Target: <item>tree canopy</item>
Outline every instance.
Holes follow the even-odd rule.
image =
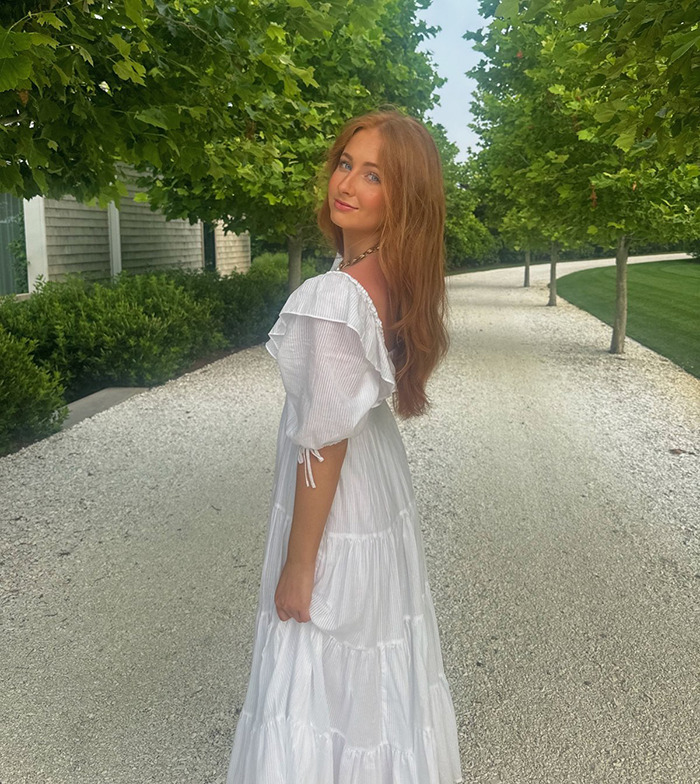
[[[473,126],[485,141],[479,159],[488,187],[486,194],[491,220],[520,247],[546,246],[551,240],[573,248],[591,239],[606,247],[615,247],[621,235],[643,239],[675,239],[696,230],[698,167],[692,163],[671,165],[653,144],[633,144],[615,122],[609,108],[620,90],[618,82],[590,79],[590,62],[584,55],[598,44],[566,9],[572,4],[563,0],[520,2],[505,0],[496,7],[490,2],[482,3],[482,12],[495,14],[485,31],[467,33],[486,58],[471,72],[479,85],[472,108],[476,119]],[[642,97],[630,95],[627,100],[640,102]],[[581,14],[590,12],[589,3]]]
[[[102,205],[127,193],[119,180],[118,163],[159,166],[175,159],[184,170],[201,173],[249,161],[249,129],[254,122],[274,123],[287,101],[299,98],[302,86],[314,80],[310,71],[295,64],[283,30],[273,17],[283,18],[288,25],[310,32],[324,25],[330,10],[324,15],[305,2],[237,2],[235,6],[228,0],[132,0],[20,1],[0,6],[0,114],[2,118],[1,152],[7,164],[0,171],[0,189],[26,199],[39,193],[57,198],[69,192],[84,201],[97,197]],[[239,135],[243,141],[228,159],[221,161],[208,140],[225,135]]]
[[[435,90],[441,83],[428,54],[418,51],[418,45],[435,31],[417,18],[417,11],[430,5],[427,0],[237,0],[71,0],[22,0],[0,7],[0,150],[7,165],[0,170],[0,189],[25,198],[40,194],[57,198],[69,192],[83,202],[95,198],[103,206],[126,195],[122,163],[138,170],[145,200],[168,217],[223,222],[227,229],[254,232],[261,237],[300,243],[310,232],[319,193],[313,182],[330,141],[348,118],[389,103],[420,118],[435,103]]]
[[[566,0],[563,6],[567,23],[585,32],[584,45],[576,52],[588,68],[581,87],[592,90],[606,83],[612,85],[608,100],[598,107],[597,118],[601,124],[600,131],[616,134],[618,144],[624,151],[653,149],[657,158],[671,158],[679,162],[697,158],[700,146],[700,5],[694,0],[628,0],[622,3],[611,0]]]
[[[478,159],[489,221],[518,248],[533,249],[551,244],[550,304],[556,304],[556,259],[559,247],[579,247],[592,238],[599,246],[616,248],[618,300],[611,352],[622,351],[626,309],[626,260],[631,241],[675,241],[697,235],[700,216],[699,166],[676,152],[690,117],[665,127],[662,103],[677,105],[664,94],[665,79],[674,80],[674,90],[682,92],[673,64],[700,42],[694,16],[680,41],[672,31],[681,18],[669,11],[668,40],[654,56],[646,40],[637,55],[626,37],[638,32],[643,38],[651,20],[648,7],[657,3],[583,2],[576,0],[482,0],[482,14],[493,18],[485,29],[466,33],[485,58],[471,71],[479,86],[472,106],[476,129],[485,141]],[[633,83],[637,76],[645,82],[646,92]],[[659,43],[658,31],[650,37]]]

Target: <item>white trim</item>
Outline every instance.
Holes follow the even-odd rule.
[[[112,200],[108,205],[107,211],[109,244],[110,256],[110,273],[113,278],[122,271],[121,237],[120,228],[120,214],[114,202]]]
[[[28,265],[27,269],[28,289],[30,293],[34,292],[39,275],[43,276],[44,280],[49,280],[45,214],[45,198],[39,195],[27,200],[23,200],[26,250]]]

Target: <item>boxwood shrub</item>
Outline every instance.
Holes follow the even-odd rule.
[[[37,342],[12,335],[0,324],[0,456],[37,439],[58,431],[68,414],[68,409],[63,398],[64,389],[58,372],[39,367],[33,360],[32,354]]]
[[[163,383],[219,351],[241,349],[264,341],[287,296],[288,261],[285,253],[267,253],[255,259],[248,272],[223,275],[215,270],[158,269],[139,275],[125,271],[107,282],[91,282],[76,274],[67,275],[63,281],[40,281],[29,299],[0,298],[0,449],[8,450],[59,430],[68,412],[66,404],[108,386],[150,386]],[[302,265],[302,280],[330,266],[330,259],[309,258]]]

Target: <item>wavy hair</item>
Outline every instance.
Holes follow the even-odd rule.
[[[425,414],[430,405],[425,386],[431,374],[448,352],[449,335],[445,324],[448,312],[445,278],[445,256],[444,241],[445,199],[440,156],[433,138],[422,123],[395,110],[371,112],[350,120],[344,127],[329,151],[326,164],[326,183],[339,164],[341,154],[353,135],[361,129],[378,129],[382,139],[379,164],[385,195],[385,219],[380,229],[378,263],[388,283],[391,327],[396,337],[393,359],[396,370],[396,387],[393,397],[394,410],[402,419]],[[331,221],[328,199],[324,199],[316,217],[321,230],[342,255],[344,249],[342,230]]]

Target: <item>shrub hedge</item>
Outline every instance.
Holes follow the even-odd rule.
[[[22,301],[11,297],[0,298],[0,456],[59,430],[68,413],[67,403],[108,386],[151,386],[160,384],[187,370],[193,362],[220,350],[242,348],[263,342],[287,295],[287,259],[285,254],[266,254],[256,259],[248,272],[221,276],[218,271],[204,270],[163,269],[143,274],[124,272],[107,282],[90,282],[77,275],[68,275],[64,281],[40,281],[31,297]],[[318,273],[317,263],[305,263],[302,278]]]
[[[68,409],[63,398],[63,389],[59,373],[39,367],[33,360],[32,354],[37,342],[13,336],[0,324],[0,454],[4,454],[41,437],[47,436],[59,430],[68,413]]]

